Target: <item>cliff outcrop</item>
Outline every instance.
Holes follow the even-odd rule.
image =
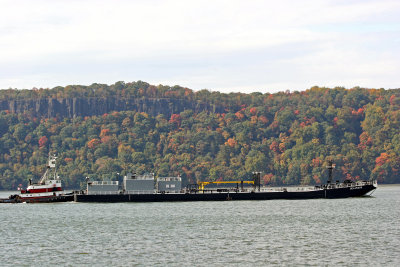
[[[20,100],[0,100],[0,110],[7,110],[12,113],[30,113],[36,117],[43,117],[47,118],[56,117],[63,118],[67,117],[69,118],[81,116],[90,116],[101,115],[115,111],[124,111],[133,110],[139,112],[145,112],[152,116],[156,116],[162,114],[168,117],[173,114],[177,114],[185,110],[190,109],[197,113],[205,111],[221,113],[225,111],[222,106],[216,106],[208,103],[204,103],[196,101],[189,101],[185,99],[155,98],[123,98],[111,97],[107,98],[93,97],[80,97],[78,98],[63,98],[59,99],[55,98],[24,99]]]

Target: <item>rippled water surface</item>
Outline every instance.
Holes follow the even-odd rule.
[[[264,266],[268,265],[363,266],[400,266],[400,185],[394,186],[382,186],[370,197],[329,200],[291,200],[166,203],[127,203],[105,204],[83,203],[19,204],[0,204],[0,265],[52,266],[56,265],[85,266],[134,266]],[[1,192],[1,197],[9,196],[10,192]]]

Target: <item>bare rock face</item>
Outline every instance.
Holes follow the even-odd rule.
[[[14,100],[0,100],[0,110],[8,110],[13,113],[30,113],[34,116],[48,118],[56,117],[63,118],[67,117],[69,118],[83,116],[90,116],[101,115],[115,111],[130,111],[145,112],[152,116],[156,116],[162,114],[168,117],[173,114],[177,114],[188,109],[192,110],[196,113],[204,111],[222,113],[225,109],[221,106],[216,106],[208,103],[204,103],[182,99],[156,98],[119,98],[113,97],[109,98],[91,97],[81,97],[77,98],[64,98],[60,99],[52,98]]]

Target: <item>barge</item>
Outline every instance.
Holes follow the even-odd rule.
[[[346,180],[343,182],[332,183],[332,170],[333,168],[332,163],[329,168],[329,178],[326,184],[317,186],[301,187],[262,187],[260,183],[260,172],[253,173],[253,180],[249,181],[233,181],[203,182],[189,185],[185,188],[181,188],[181,181],[180,177],[167,177],[155,179],[153,174],[145,176],[138,176],[129,174],[125,176],[122,188],[119,187],[118,181],[101,181],[87,182],[87,187],[86,191],[74,192],[74,202],[164,202],[195,201],[259,200],[288,199],[310,199],[325,198],[329,199],[340,198],[359,197],[371,194],[377,188],[377,184],[376,180],[364,181],[354,181]],[[212,188],[206,187],[211,184],[216,185],[226,184],[224,188]]]

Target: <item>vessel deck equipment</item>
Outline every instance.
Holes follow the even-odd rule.
[[[238,189],[240,184],[243,191],[243,184],[250,184],[254,185],[254,181],[212,181],[210,182],[200,182],[198,183],[200,192],[205,190],[205,186],[211,184],[236,184]]]

